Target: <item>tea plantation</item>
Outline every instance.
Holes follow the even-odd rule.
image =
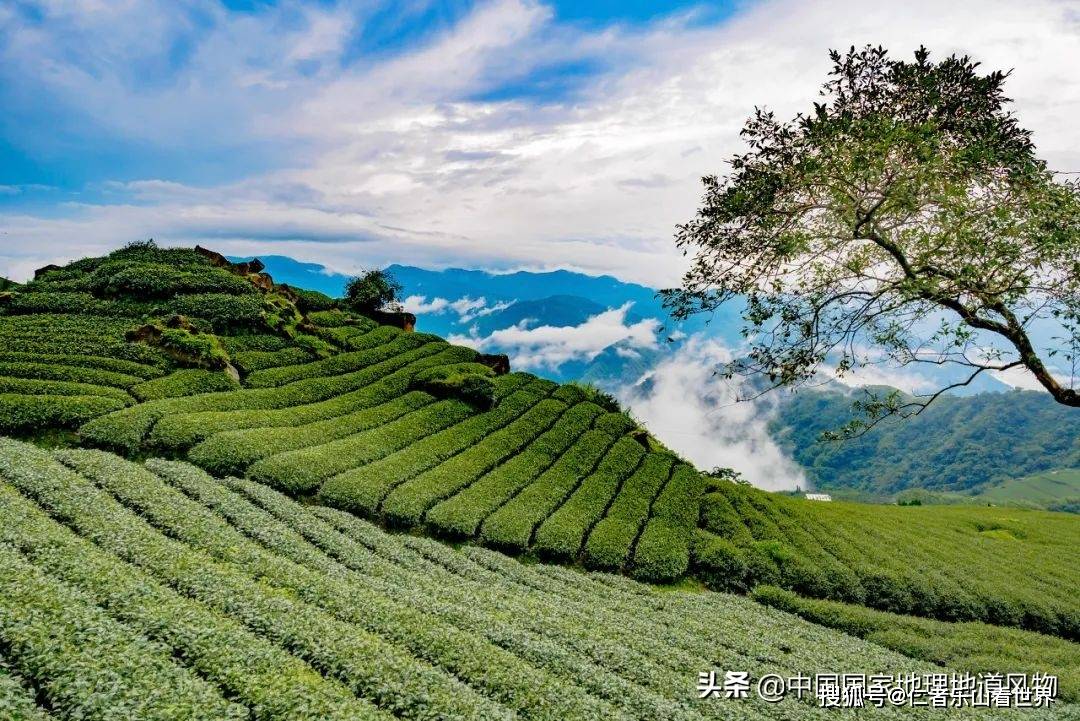
[[[153,460],[141,465],[94,449],[49,451],[24,443],[0,439],[0,709],[6,719],[394,719],[788,719],[833,718],[830,711],[793,698],[773,705],[757,699],[697,699],[697,672],[714,668],[792,674],[832,667],[854,671],[925,672],[937,668],[733,595],[662,592],[616,576],[582,573],[553,566],[527,565],[476,546],[458,550],[420,537],[390,534],[343,511],[300,504],[260,483],[236,478],[221,481],[184,462]],[[1047,710],[862,709],[846,715],[857,718],[1067,718],[1073,707],[1060,705]]]
[[[1035,511],[951,506],[911,508],[808,502],[704,477],[599,393],[506,370],[506,362],[413,330],[408,314],[359,313],[324,295],[273,283],[258,263],[234,264],[213,252],[134,244],[107,256],[40,270],[33,281],[0,292],[0,437],[0,471],[0,718],[94,718],[796,719],[825,717],[808,702],[696,700],[697,672],[717,668],[764,673],[952,668],[975,672],[1042,668],[1063,678],[1062,698],[1073,701],[1080,660],[1080,526],[1075,517]],[[781,611],[729,593],[665,591],[637,583],[680,581],[693,589],[750,594]],[[907,642],[930,628],[942,628],[932,649]],[[1061,706],[1016,717],[1067,717],[1076,707]],[[498,552],[573,566],[523,564]],[[908,634],[890,638],[875,630],[891,623]],[[460,551],[423,535],[463,545]]]

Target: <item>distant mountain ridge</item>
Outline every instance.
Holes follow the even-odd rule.
[[[627,311],[617,320],[628,327],[649,319],[655,320],[654,342],[644,345],[639,332],[636,341],[616,336],[608,346],[587,349],[555,366],[521,367],[558,381],[586,380],[611,389],[637,380],[655,360],[679,349],[682,340],[695,333],[707,332],[732,346],[738,342],[736,309],[728,309],[710,321],[702,316],[676,323],[663,307],[655,289],[607,276],[593,276],[568,270],[497,272],[456,268],[433,270],[393,263],[385,269],[403,286],[402,296],[407,308],[417,314],[417,329],[475,344],[499,330],[515,327],[526,329],[579,327],[603,312],[627,307]],[[332,296],[341,296],[348,276],[330,271],[318,264],[302,262],[286,256],[259,256],[275,281],[317,290]],[[515,348],[496,343],[485,348],[486,352],[508,352],[513,360]]]

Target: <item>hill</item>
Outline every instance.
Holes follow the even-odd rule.
[[[157,460],[141,465],[95,450],[47,451],[14,441],[0,440],[0,702],[5,719],[81,718],[196,719],[466,719],[731,719],[832,719],[831,709],[816,708],[812,697],[780,701],[698,699],[693,683],[700,671],[714,668],[788,674],[841,667],[847,672],[930,673],[941,669],[742,598],[721,594],[662,593],[616,577],[520,563],[477,547],[458,550],[418,537],[389,534],[346,513],[297,503],[255,482],[237,479],[219,481],[184,463]],[[850,710],[850,718],[1066,718],[1070,706],[1041,711],[896,709]]]
[[[16,435],[40,428],[78,429],[78,442],[138,456],[185,456],[214,473],[243,476],[399,527],[421,527],[439,535],[477,540],[499,549],[583,562],[595,568],[626,570],[645,580],[668,581],[687,572],[701,483],[696,471],[647,437],[630,418],[591,392],[520,373],[496,374],[497,361],[432,336],[386,325],[334,308],[327,296],[273,283],[258,264],[233,265],[209,253],[135,245],[105,257],[45,270],[5,302],[0,336],[19,349],[0,369],[6,392],[0,396],[0,430]],[[48,364],[33,361],[26,351],[46,354]]]
[[[1012,479],[984,489],[976,496],[977,500],[1002,505],[1024,505],[1029,507],[1080,513],[1080,468],[1047,471],[1016,479]]]
[[[359,315],[323,294],[278,283],[256,263],[234,264],[208,251],[163,250],[144,244],[38,273],[36,279],[0,299],[0,368],[2,432],[48,446],[101,448],[137,461],[156,456],[189,462],[233,488],[272,493],[350,513],[337,519],[363,517],[385,528],[407,530],[468,543],[466,555],[497,559],[482,547],[660,582],[680,580],[741,594],[769,584],[814,597],[938,619],[956,630],[942,636],[948,653],[894,643],[896,650],[925,662],[948,658],[1009,670],[1010,658],[995,650],[996,629],[954,623],[981,621],[1072,639],[1080,638],[1080,600],[1074,594],[1080,526],[1071,515],[965,507],[910,508],[818,503],[777,496],[704,476],[642,430],[602,393],[507,370],[506,360],[449,344],[436,336],[414,332],[408,314]],[[111,475],[78,464],[85,458],[136,473],[114,456],[65,450],[54,456],[29,455],[60,475],[55,459],[100,483]],[[401,646],[418,643],[397,626]],[[193,527],[166,530],[167,535],[202,532]],[[604,576],[604,585],[636,588]],[[56,509],[19,486],[52,514]]]
[[[981,621],[1004,626],[1015,626],[1080,640],[1080,607],[1076,602],[1075,579],[1080,577],[1080,560],[1074,550],[1080,546],[1080,521],[1074,515],[1017,509],[970,506],[898,506],[813,501],[766,493],[748,486],[712,480],[703,499],[695,557],[699,574],[714,588],[744,591],[760,584],[780,585],[806,596],[859,604],[890,612],[953,621]]]
[[[772,424],[773,435],[804,469],[815,487],[825,490],[854,489],[878,496],[891,496],[913,488],[970,495],[1010,480],[1055,469],[1080,468],[1080,414],[1047,398],[1043,393],[1024,391],[986,393],[965,397],[943,396],[918,416],[903,421],[882,423],[859,438],[842,442],[819,442],[822,432],[839,428],[850,418],[852,395],[839,391],[809,391],[785,398]],[[1011,500],[1020,500],[1020,486],[1013,486]]]

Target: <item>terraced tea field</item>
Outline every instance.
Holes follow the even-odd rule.
[[[666,581],[686,573],[702,484],[696,472],[646,437],[625,414],[593,404],[587,392],[517,372],[496,376],[476,352],[334,308],[330,298],[279,286],[247,268],[214,265],[206,254],[135,245],[99,259],[88,259],[40,273],[37,279],[0,299],[0,342],[19,351],[0,356],[0,432],[27,436],[46,428],[78,432],[78,441],[136,457],[155,454],[185,457],[216,475],[238,475],[397,527],[422,528],[440,536],[477,540],[494,548],[629,572],[645,580]]]
[[[97,450],[48,451],[4,438],[0,443],[0,682],[0,707],[5,719],[351,719],[735,719],[809,719],[834,717],[810,701],[697,699],[697,673],[715,668],[796,674],[831,669],[850,671],[923,672],[935,668],[739,597],[722,594],[664,593],[620,577],[519,562],[476,546],[459,550],[419,537],[391,534],[340,510],[302,505],[259,483],[235,478],[221,481],[186,463],[156,460],[140,465]],[[852,718],[1068,718],[1071,706],[1022,711],[862,709],[844,714]]]
[[[457,398],[440,398],[410,387],[410,379],[422,370],[473,363],[477,354],[418,333],[387,333],[385,326],[355,338],[377,336],[366,350],[341,353],[321,361],[261,369],[246,376],[244,390],[150,401],[85,424],[80,435],[91,444],[124,451],[180,453],[215,475],[239,474],[294,495],[315,495],[322,503],[400,527],[420,527],[451,538],[478,539],[491,547],[571,561],[581,558],[590,566],[615,570],[627,568],[650,580],[668,580],[686,572],[701,482],[698,474],[666,452],[648,449],[630,434],[637,428],[625,414],[605,411],[580,390],[516,372],[494,378],[494,407],[485,411]]]
[[[965,506],[927,506],[905,507],[836,502],[822,503],[786,497],[731,483],[713,482],[702,503],[702,524],[697,543],[698,566],[714,588],[747,589],[759,583],[780,585],[808,596],[862,604],[886,611],[953,621],[978,621],[1023,628],[1076,640],[1080,638],[1080,523],[1075,515],[1018,509]]]
[[[1080,620],[1080,526],[1072,516],[1014,509],[817,504],[704,477],[597,392],[506,370],[505,362],[412,330],[406,316],[356,313],[321,295],[275,284],[254,267],[232,265],[211,253],[138,246],[41,272],[35,281],[0,294],[0,433],[35,442],[0,441],[0,576],[0,717],[118,718],[670,718],[795,719],[824,717],[807,702],[697,702],[697,672],[726,666],[761,673],[958,668],[964,671],[1039,669],[1060,674],[1068,700],[1075,700]],[[739,597],[715,593],[661,592],[620,575],[753,595],[836,631]],[[523,565],[498,552],[579,567]],[[417,535],[466,542],[461,551]],[[1068,717],[1073,705],[1036,716]],[[914,642],[929,632],[937,644]]]

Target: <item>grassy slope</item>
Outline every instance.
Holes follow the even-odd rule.
[[[739,597],[712,593],[662,593],[619,577],[575,572],[554,566],[526,565],[477,547],[459,550],[414,536],[391,535],[346,513],[296,503],[259,484],[240,480],[218,481],[186,463],[154,461],[142,466],[99,451],[48,451],[0,438],[0,637],[3,641],[3,709],[17,719],[43,716],[62,718],[352,719],[429,718],[489,719],[822,719],[834,716],[806,702],[698,700],[693,686],[699,671],[712,668],[793,674],[826,670],[898,673],[938,668]],[[844,714],[851,718],[1013,718],[1009,711],[866,710]],[[1069,706],[1050,711],[1014,714],[1016,718],[1066,718]]]
[[[974,500],[1004,505],[1024,505],[1037,508],[1050,508],[1063,507],[1067,505],[1080,506],[1080,469],[1059,469],[1035,474],[1007,481],[984,489]]]
[[[954,621],[984,621],[1080,639],[1080,602],[1075,591],[1080,572],[1080,520],[1074,515],[1020,509],[965,506],[926,506],[904,507],[833,502],[825,503],[768,494],[749,487],[716,481],[703,501],[703,528],[698,547],[699,568],[716,588],[748,589],[759,583],[780,585],[808,596],[865,604],[882,610]]]

